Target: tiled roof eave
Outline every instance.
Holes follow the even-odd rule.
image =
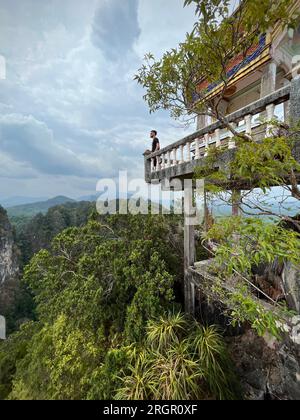
[[[267,62],[271,60],[270,45],[268,45],[263,51],[262,53],[255,61],[251,62],[236,73],[234,77],[229,81],[228,86],[229,88],[233,84],[245,77],[252,72]],[[207,95],[202,98],[195,99],[194,105],[200,102],[204,102],[218,95],[222,90],[224,86],[223,81],[214,87],[210,92],[207,92]]]

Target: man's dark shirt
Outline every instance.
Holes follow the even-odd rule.
[[[159,140],[156,136],[153,140],[152,145],[152,152],[153,154],[156,150],[158,143],[159,145]]]

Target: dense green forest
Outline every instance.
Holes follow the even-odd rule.
[[[90,399],[123,398],[127,399],[194,398],[235,398],[238,394],[238,388],[222,336],[213,326],[205,328],[181,315],[183,258],[182,251],[182,222],[180,216],[113,216],[99,217],[93,210],[94,205],[84,203],[53,208],[45,216],[39,215],[19,229],[17,236],[20,248],[27,249],[22,262],[27,262],[32,254],[36,253],[24,270],[22,284],[32,297],[32,313],[28,320],[0,346],[0,398],[19,399]]]
[[[16,232],[16,238],[17,244],[21,252],[22,260],[23,265],[29,262],[32,256],[41,249],[49,247],[52,240],[58,233],[67,228],[73,226],[81,226],[87,222],[89,215],[95,208],[95,203],[85,202],[75,203],[72,202],[52,207],[48,210],[46,214],[39,213],[33,217],[29,218],[25,215],[10,217],[11,222],[15,228]]]
[[[22,278],[23,269],[33,256],[36,253],[42,249],[49,249],[52,239],[59,233],[65,229],[72,226],[82,226],[87,222],[89,215],[95,208],[95,204],[88,202],[68,203],[50,208],[46,214],[39,213],[35,216],[30,217],[25,214],[17,217],[11,216],[10,221],[14,229],[14,240],[20,273],[20,278]],[[27,284],[23,282],[17,281],[9,288],[13,288],[10,294],[13,300],[13,304],[3,311],[2,307],[2,314],[6,316],[8,332],[15,331],[24,320],[29,319],[35,319],[35,306],[33,300],[32,293]]]

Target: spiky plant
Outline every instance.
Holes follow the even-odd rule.
[[[123,385],[117,394],[116,399],[131,399],[180,400],[186,400],[210,398],[221,399],[233,399],[235,395],[235,379],[231,369],[231,365],[222,336],[216,327],[202,327],[196,321],[192,322],[179,312],[175,314],[169,314],[164,318],[149,322],[143,349],[134,351],[129,370],[129,374],[122,379]]]
[[[147,332],[147,345],[155,351],[162,352],[166,351],[171,345],[178,344],[183,336],[185,335],[188,328],[187,320],[183,314],[179,313],[169,313],[158,320],[153,320],[148,323]]]
[[[154,399],[171,400],[180,400],[199,399],[203,394],[199,384],[203,374],[199,367],[198,363],[191,358],[191,354],[189,350],[189,344],[186,339],[181,342],[173,344],[163,355],[157,353],[157,357],[153,362],[153,370],[155,375],[157,386],[155,389]]]
[[[151,395],[153,395],[154,389],[152,365],[152,361],[149,357],[149,353],[145,350],[143,350],[136,356],[138,357],[132,359],[132,364],[128,367],[130,374],[122,378],[123,385],[116,393],[115,399],[120,400],[146,400],[151,399]]]
[[[213,326],[206,327],[202,326],[195,322],[193,332],[189,338],[190,350],[194,352],[194,358],[197,359],[200,366],[203,371],[205,380],[207,383],[210,391],[215,397],[222,400],[231,399],[235,398],[235,393],[232,387],[235,388],[234,383],[234,376],[232,366],[223,338],[217,327]]]

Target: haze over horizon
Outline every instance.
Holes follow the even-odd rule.
[[[158,131],[163,146],[185,135],[185,131],[164,112],[150,115],[142,98],[143,92],[132,78],[141,64],[144,54],[151,51],[158,56],[184,39],[185,33],[191,29],[195,19],[193,7],[184,8],[182,0],[102,0],[91,0],[87,2],[71,0],[44,2],[36,0],[2,0],[0,6],[0,54],[6,59],[6,79],[0,82],[0,199],[18,196],[31,197],[50,197],[65,195],[73,198],[95,193],[97,181],[101,178],[117,178],[119,170],[128,170],[130,177],[144,178],[142,152],[150,146],[149,131],[154,128]]]

